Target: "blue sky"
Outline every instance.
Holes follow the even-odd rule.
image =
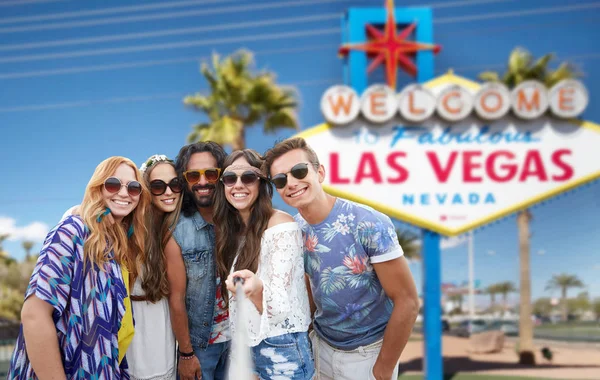
[[[301,95],[300,122],[303,130],[323,122],[319,107],[320,95],[332,84],[342,83],[342,65],[336,53],[341,40],[340,17],[348,7],[383,7],[384,0],[229,0],[147,1],[1,0],[0,9],[0,150],[5,158],[0,163],[3,184],[0,188],[0,231],[12,232],[14,237],[3,246],[13,257],[22,258],[21,238],[41,239],[48,228],[54,225],[67,208],[80,202],[86,183],[98,162],[111,155],[125,155],[140,164],[153,153],[175,156],[194,123],[201,121],[201,115],[183,107],[181,99],[187,94],[206,91],[206,85],[198,70],[200,61],[215,52],[225,55],[243,47],[256,52],[257,67],[275,71],[281,84],[295,85]],[[396,6],[429,6],[433,7],[435,41],[444,47],[435,62],[437,75],[453,68],[456,74],[474,79],[479,72],[490,69],[502,70],[511,48],[522,45],[537,56],[551,51],[557,55],[556,63],[565,59],[575,63],[586,75],[584,79],[591,100],[584,117],[600,123],[600,47],[600,28],[594,26],[600,16],[600,1],[502,0],[396,1]],[[534,297],[553,295],[544,291],[545,284],[554,273],[578,274],[591,294],[600,298],[600,184],[596,183],[533,208],[532,267]],[[518,244],[515,217],[509,217],[475,232],[476,276],[484,286],[493,282],[512,281],[518,285]],[[467,279],[467,245],[463,244],[443,251],[443,282],[461,282]],[[287,131],[265,136],[257,126],[247,134],[247,145],[261,152],[293,132]],[[419,264],[412,265],[417,282],[421,281]],[[276,205],[291,212],[276,195]],[[400,73],[401,85],[409,81]]]

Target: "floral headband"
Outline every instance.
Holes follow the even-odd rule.
[[[174,162],[165,155],[161,155],[155,154],[150,157],[141,165],[140,170],[140,171],[144,172],[150,167],[159,162],[167,162],[172,163]]]

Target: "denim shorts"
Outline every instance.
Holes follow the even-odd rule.
[[[255,369],[254,373],[262,380],[272,379],[307,380],[313,379],[315,372],[312,354],[311,344],[307,332],[299,332],[295,333],[289,333],[273,337],[266,338],[256,346],[252,347],[252,356],[254,363]]]

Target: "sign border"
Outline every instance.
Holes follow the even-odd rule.
[[[413,225],[448,236],[456,236],[530,207],[535,204],[545,201],[560,194],[570,191],[578,187],[592,182],[600,178],[600,171],[567,183],[529,199],[474,221],[459,228],[451,228],[414,216],[379,203],[332,187],[328,185],[323,185],[325,191],[332,195],[340,197],[367,205],[384,213],[389,216]],[[446,84],[457,84],[472,90],[478,90],[481,84],[456,75],[451,72],[423,83],[423,86],[429,89]],[[334,128],[344,128],[331,125],[325,122],[293,136],[306,138],[312,136],[317,135]],[[600,134],[600,125],[584,120],[571,119],[566,121]]]

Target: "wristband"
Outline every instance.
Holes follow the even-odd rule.
[[[178,349],[179,356],[185,359],[188,359],[194,356],[195,355],[194,351],[193,351],[189,353],[184,353],[179,350]]]

